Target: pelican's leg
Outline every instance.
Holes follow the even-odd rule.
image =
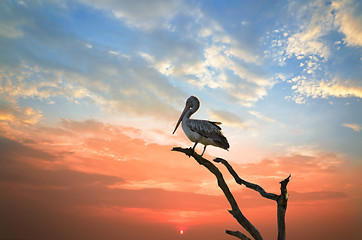
[[[202,157],[206,149],[207,145],[204,145],[204,148],[202,153],[201,156]]]
[[[195,148],[198,143],[198,141],[195,141],[195,143],[192,149],[195,153]]]

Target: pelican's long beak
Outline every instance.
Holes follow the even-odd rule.
[[[184,116],[189,109],[190,106],[188,105],[186,105],[178,121],[174,130],[172,134],[174,134],[181,122]]]

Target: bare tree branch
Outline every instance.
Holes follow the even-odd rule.
[[[259,232],[242,213],[239,208],[236,201],[233,196],[228,187],[224,179],[222,174],[216,166],[211,162],[205,159],[196,153],[194,152],[192,148],[185,149],[183,148],[177,147],[172,149],[172,151],[177,151],[182,152],[189,156],[191,156],[201,165],[205,167],[214,174],[217,179],[218,185],[221,189],[229,202],[232,208],[230,212],[233,216],[239,223],[242,226],[246,229],[255,240],[263,240]]]
[[[236,231],[226,230],[226,233],[232,236],[234,236],[243,240],[251,240],[251,239],[242,233],[238,231]]]
[[[279,195],[271,193],[267,193],[263,188],[256,184],[248,182],[240,178],[229,163],[225,160],[221,158],[216,158],[213,162],[221,163],[225,166],[238,184],[243,185],[260,193],[261,196],[268,199],[273,200],[277,202],[277,211],[278,233],[278,240],[286,240],[285,227],[285,213],[286,213],[288,197],[289,197],[287,190],[287,185],[291,176],[290,174],[287,178],[280,182],[281,186],[281,194]],[[186,149],[178,147],[171,150],[176,151],[182,152],[189,156],[193,156],[198,163],[204,166],[217,177],[218,185],[224,193],[232,208],[232,210],[228,210],[244,229],[248,231],[252,237],[256,240],[262,240],[261,236],[257,229],[249,222],[241,212],[237,204],[224,179],[222,174],[216,166],[211,162],[205,159],[196,153],[190,148]],[[231,235],[243,240],[251,240],[247,236],[240,232],[236,231],[226,230],[227,234]]]
[[[263,188],[256,184],[251,183],[244,180],[240,178],[229,163],[225,160],[221,158],[217,158],[213,160],[216,162],[224,164],[227,169],[228,169],[230,173],[234,178],[237,183],[241,185],[243,184],[247,187],[254,190],[259,192],[261,196],[262,196],[269,199],[277,201],[279,196],[275,194],[271,193],[267,193]]]

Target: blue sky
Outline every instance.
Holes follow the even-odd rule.
[[[240,146],[247,141],[266,149],[268,153],[299,147],[336,151],[358,160],[361,153],[361,101],[362,93],[361,70],[361,4],[356,1],[200,1],[62,1],[2,1],[0,38],[1,44],[1,101],[4,109],[12,109],[9,114],[37,124],[56,124],[62,118],[78,120],[95,119],[131,125],[142,129],[146,122],[145,135],[151,129],[160,129],[165,139],[176,120],[186,98],[192,94],[200,97],[202,106],[196,117],[223,121],[225,134],[230,136],[234,145]],[[32,114],[24,114],[25,109],[31,108]]]

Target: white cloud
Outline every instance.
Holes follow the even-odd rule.
[[[335,23],[337,26],[339,31],[343,33],[345,36],[344,40],[348,45],[353,46],[362,46],[362,17],[361,13],[362,5],[360,1],[344,0],[340,1],[333,1],[332,6],[335,11]]]
[[[291,98],[298,103],[305,103],[307,97],[317,98],[338,97],[361,97],[361,89],[358,83],[354,83],[350,81],[335,78],[331,79],[331,75],[328,70],[329,62],[334,61],[334,56],[330,59],[334,53],[334,49],[340,49],[341,41],[335,41],[332,43],[327,40],[330,34],[334,34],[335,31],[340,31],[345,35],[344,42],[350,46],[359,46],[362,39],[361,31],[362,27],[361,15],[356,13],[362,8],[356,1],[348,0],[328,2],[318,1],[303,2],[293,1],[288,5],[290,23],[273,32],[268,35],[269,41],[271,49],[266,53],[282,66],[286,65],[288,60],[297,61],[301,71],[292,78],[294,83],[291,88],[296,92]]]
[[[355,97],[362,98],[362,87],[356,86],[349,82],[343,82],[336,78],[331,81],[321,80],[323,81],[317,80],[308,80],[304,77],[300,77],[292,79],[295,83],[292,87],[298,95],[295,96],[294,99],[298,103],[304,103],[306,97],[310,97],[314,98],[321,97],[319,98],[338,97]]]
[[[345,0],[341,1],[335,1],[330,4],[320,1],[301,2],[295,1],[291,1],[288,7],[288,12],[293,13],[288,16],[293,20],[285,26],[270,33],[268,37],[272,37],[271,46],[277,49],[272,53],[273,57],[283,65],[285,60],[294,57],[300,60],[312,57],[317,57],[319,61],[326,61],[330,57],[331,51],[330,47],[324,38],[333,31],[338,30],[342,32],[346,35],[347,42],[356,45],[358,41],[362,41],[361,33],[362,25],[360,20],[362,15],[355,13],[350,6],[353,5],[351,0]]]
[[[327,46],[325,46],[322,42],[315,40],[306,40],[308,41],[303,40],[303,35],[301,34],[294,34],[293,36],[288,38],[287,42],[286,53],[289,58],[291,57],[304,58],[311,55],[317,55],[321,57],[322,58],[328,58],[329,54],[329,50]]]
[[[247,64],[237,61],[231,53],[229,46],[219,46],[215,45],[205,49],[205,59],[203,76],[208,76],[200,82],[212,88],[221,88],[225,90],[241,104],[246,105],[250,105],[250,103],[258,100],[267,94],[266,88],[271,87],[273,84],[272,80],[268,78],[261,72],[250,70]],[[233,73],[233,76],[229,74],[230,69]],[[255,65],[253,65],[254,69]]]
[[[307,3],[303,3],[302,6],[292,1],[289,7],[292,12],[297,12],[295,22],[296,20],[297,27],[294,32],[287,32],[283,31],[283,37],[286,37],[285,46],[285,52],[288,58],[295,57],[301,59],[310,56],[317,56],[321,59],[327,59],[330,55],[330,50],[324,42],[322,38],[332,30],[334,19],[330,12],[331,11],[330,6],[321,1],[312,1]]]
[[[349,128],[357,132],[360,132],[362,128],[359,124],[358,124],[345,123],[341,125],[348,128]]]
[[[20,69],[23,69],[19,72],[3,72],[3,74],[0,78],[0,83],[2,87],[0,93],[15,98],[25,98],[23,99],[31,98],[50,102],[52,97],[60,95],[72,101],[91,96],[90,92],[84,87],[74,85],[61,79],[63,74],[59,71],[50,72],[40,67],[36,67],[32,68],[27,66],[21,66]]]

